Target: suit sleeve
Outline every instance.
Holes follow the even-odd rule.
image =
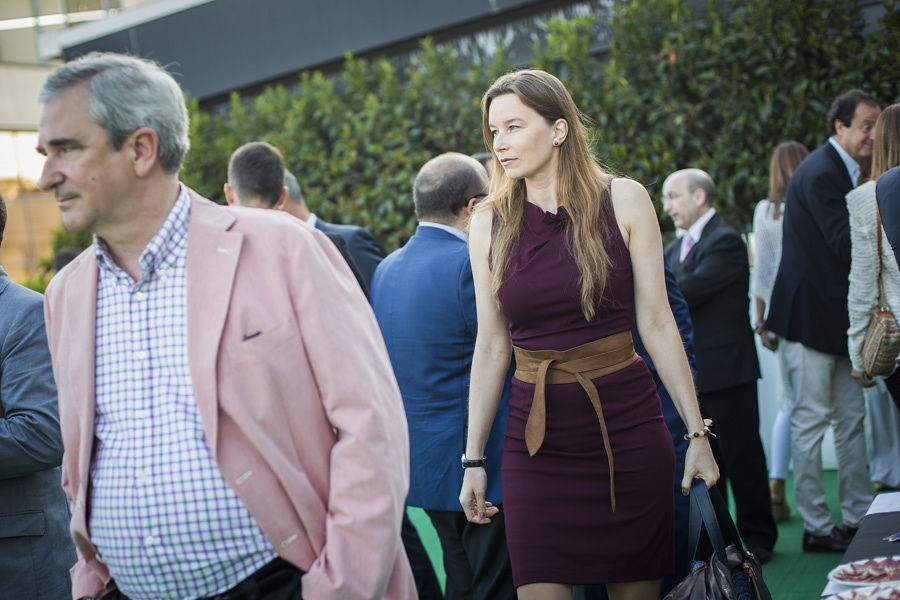
[[[805,188],[805,197],[807,204],[807,211],[814,225],[819,231],[833,256],[842,263],[849,266],[850,262],[850,244],[849,222],[845,197],[839,179],[839,174],[832,171],[822,171],[811,177]]]
[[[324,546],[303,580],[304,598],[335,599],[382,598],[394,570],[408,568],[400,541],[400,529],[409,482],[409,447],[407,425],[401,397],[375,317],[336,249],[322,235],[306,239],[306,247],[289,255],[304,258],[290,271],[301,274],[292,281],[293,302],[304,346],[317,385],[312,397],[318,397],[337,438],[330,455],[329,491]]]
[[[477,333],[477,322],[476,303],[474,281],[470,261],[467,256],[460,270],[459,285],[459,305],[462,312],[462,316],[469,332],[474,337]]]
[[[62,457],[62,444],[57,406],[57,398],[43,318],[42,304],[39,300],[22,307],[21,314],[16,315],[0,344],[0,403],[3,411],[0,420],[0,478],[18,477],[59,465]],[[4,306],[3,311],[16,309]]]
[[[876,188],[876,195],[885,234],[894,254],[896,263],[900,266],[900,165],[887,171],[879,178]]]
[[[668,301],[677,325],[692,373],[695,378],[697,372],[693,344],[693,329],[688,304],[681,292],[668,260],[664,258],[664,272]]]
[[[713,298],[740,278],[746,276],[748,259],[744,243],[736,232],[731,232],[709,241],[702,250],[702,255],[698,256],[691,269],[683,265],[678,278],[678,286],[684,298],[693,310]]]
[[[350,239],[350,251],[353,256],[366,284],[367,288],[371,289],[371,281],[376,267],[384,257],[384,253],[379,245],[370,232],[361,228]]]

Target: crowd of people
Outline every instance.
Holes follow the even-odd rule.
[[[882,244],[878,206],[899,193],[900,104],[881,111],[875,99],[855,89],[838,96],[827,116],[828,142],[811,153],[795,141],[778,145],[771,159],[769,196],[755,208],[755,268],[741,236],[717,211],[713,176],[695,167],[674,171],[664,180],[662,206],[683,234],[664,248],[656,211],[643,185],[605,169],[593,156],[583,117],[559,78],[540,70],[520,70],[499,77],[482,98],[482,133],[489,155],[439,154],[420,167],[412,191],[418,227],[407,244],[387,256],[362,227],[327,223],[310,211],[278,148],[248,140],[229,159],[224,207],[201,197],[178,179],[189,145],[187,112],[179,85],[157,63],[117,54],[93,53],[55,68],[42,87],[38,151],[46,157],[39,185],[54,192],[66,229],[93,233],[94,243],[54,276],[43,300],[0,274],[0,469],[6,528],[20,545],[0,562],[0,579],[20,597],[118,600],[207,599],[497,598],[650,600],[664,597],[688,572],[687,495],[695,478],[735,498],[737,528],[748,548],[763,564],[772,558],[779,522],[789,515],[784,481],[793,456],[796,507],[804,521],[803,550],[842,553],[872,498],[870,485],[900,487],[898,451],[900,374],[873,379],[861,359],[862,338],[882,284],[886,306],[900,310],[900,271],[891,248],[900,248],[900,215],[883,209],[886,242]],[[755,331],[778,356],[783,378],[769,470],[759,433]],[[833,525],[825,500],[819,447],[826,427],[835,428],[843,526]],[[424,508],[439,537],[447,579],[443,593],[406,507]],[[871,428],[868,476],[863,425]],[[6,217],[0,199],[0,242]]]

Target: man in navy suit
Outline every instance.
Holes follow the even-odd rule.
[[[54,600],[70,597],[69,567],[77,560],[68,527],[69,516],[68,506],[60,484],[60,464],[63,451],[57,408],[57,396],[45,332],[42,295],[11,282],[0,266],[0,583],[3,597],[43,600]],[[6,223],[6,207],[0,196],[0,243]]]
[[[228,172],[228,180],[223,186],[227,204],[232,205],[286,211],[288,193],[287,176],[294,177],[285,170],[283,158],[279,150],[270,144],[263,142],[251,142],[243,145],[235,151],[229,161]],[[344,238],[336,233],[324,233],[338,249],[368,299],[369,295],[368,285],[351,254]]]
[[[848,355],[847,331],[849,326],[847,300],[850,263],[849,217],[844,196],[857,185],[862,161],[870,159],[874,140],[874,126],[881,110],[871,96],[857,89],[838,95],[828,112],[827,125],[830,137],[826,143],[808,155],[795,171],[787,187],[783,220],[782,258],[772,293],[766,328],[784,338],[784,354],[788,375],[795,394],[791,418],[792,450],[796,506],[805,523],[802,544],[805,552],[844,552],[871,502],[871,491],[867,470],[863,420],[865,413],[863,396],[853,377],[863,384],[865,375],[852,371]],[[834,527],[826,501],[821,464],[821,443],[827,426],[833,426],[839,473],[839,489],[843,527]]]
[[[502,510],[487,526],[468,523],[457,499],[464,475],[459,461],[465,450],[470,370],[477,329],[475,294],[465,229],[474,204],[487,195],[488,181],[486,171],[477,161],[461,154],[447,152],[429,161],[418,172],[413,191],[418,229],[404,247],[390,254],[377,268],[372,283],[373,308],[382,331],[403,398],[410,432],[411,481],[407,504],[426,509],[442,543],[447,580],[445,598],[503,599],[515,597],[506,545]],[[500,472],[501,448],[508,407],[509,376],[485,451],[488,486],[486,499],[496,505],[501,505]]]
[[[282,209],[325,233],[331,235],[338,235],[344,239],[351,255],[363,278],[366,290],[371,289],[372,277],[377,266],[384,257],[384,252],[370,232],[363,228],[358,226],[328,223],[309,210],[305,203],[300,186],[295,176],[287,170],[285,176],[285,185],[287,189],[287,200]]]
[[[663,184],[664,208],[678,227],[686,230],[683,236],[666,247],[666,256],[689,308],[694,331],[694,345],[698,373],[696,383],[701,410],[705,416],[713,420],[713,429],[719,436],[712,444],[721,474],[717,487],[726,498],[727,482],[731,483],[737,509],[737,526],[747,547],[763,562],[770,560],[777,536],[777,529],[772,516],[765,457],[759,435],[759,419],[756,381],[760,374],[749,314],[749,267],[746,246],[737,231],[723,221],[714,208],[715,186],[710,176],[700,169],[685,169],[671,174]]]

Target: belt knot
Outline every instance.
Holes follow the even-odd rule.
[[[612,510],[615,511],[616,504],[614,488],[614,461],[605,420],[597,389],[591,380],[621,370],[637,360],[630,331],[623,331],[565,351],[530,351],[514,346],[516,365],[515,377],[521,381],[535,384],[534,394],[525,429],[526,446],[530,455],[536,454],[544,441],[546,429],[546,384],[571,383],[578,382],[587,394],[597,415],[610,470],[610,493]]]

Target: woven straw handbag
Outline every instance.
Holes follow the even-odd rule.
[[[882,228],[880,214],[877,210],[877,229],[879,268],[878,273],[879,295],[879,308],[874,311],[867,326],[862,348],[862,354],[865,371],[869,376],[887,376],[892,373],[900,350],[900,326],[887,304],[885,298],[882,273]]]

